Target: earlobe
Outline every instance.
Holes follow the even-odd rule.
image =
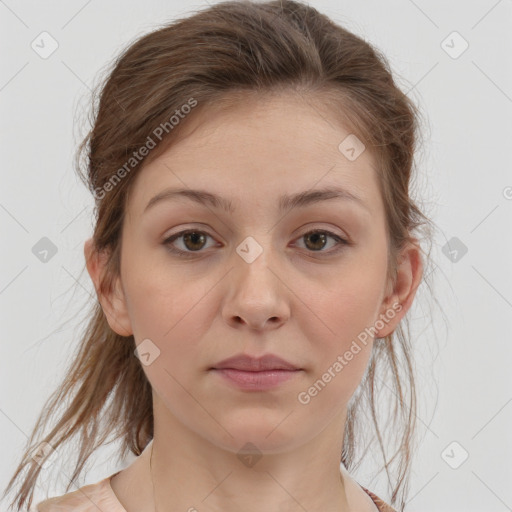
[[[109,325],[113,331],[122,336],[128,336],[133,335],[124,292],[122,288],[119,276],[116,276],[112,283],[111,289],[105,290],[102,284],[102,279],[107,270],[108,254],[101,251],[97,251],[92,238],[89,238],[84,245],[84,253],[87,269],[95,288],[98,299]]]
[[[423,275],[423,267],[419,245],[415,243],[410,243],[401,253],[398,259],[398,265],[396,277],[393,289],[383,302],[381,312],[380,318],[385,317],[388,321],[384,320],[385,326],[377,331],[376,337],[383,338],[392,333],[410,308],[412,304]]]

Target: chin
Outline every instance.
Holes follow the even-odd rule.
[[[267,454],[275,454],[291,450],[301,444],[296,423],[283,420],[287,415],[281,412],[264,415],[261,411],[257,414],[237,415],[236,419],[231,417],[228,421],[225,417],[218,419],[224,428],[222,437],[214,436],[210,441],[233,453],[238,454],[244,451],[244,447],[250,452],[259,452]]]

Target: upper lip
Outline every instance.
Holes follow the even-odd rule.
[[[211,368],[216,369],[234,369],[246,371],[257,371],[280,370],[300,370],[298,367],[273,354],[267,354],[257,358],[244,354],[240,354],[224,360],[216,364]]]

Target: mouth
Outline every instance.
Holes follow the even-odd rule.
[[[227,382],[239,388],[250,391],[262,391],[270,389],[280,385],[302,373],[300,369],[291,370],[283,369],[275,369],[259,371],[250,371],[231,368],[212,368],[211,371],[219,375]]]
[[[275,355],[271,354],[267,354],[258,358],[243,354],[226,359],[217,364],[208,370],[220,376],[227,382],[241,389],[251,391],[264,391],[275,387],[297,376],[303,372],[302,368]]]
[[[255,357],[245,354],[240,354],[224,360],[214,365],[211,369],[232,369],[251,372],[273,371],[280,370],[301,370],[299,366],[287,361],[284,359],[272,354],[266,354],[260,357]]]

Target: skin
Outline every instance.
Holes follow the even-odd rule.
[[[106,259],[94,250],[91,239],[85,243],[86,263],[111,329],[124,336],[133,334],[137,345],[149,338],[161,352],[144,370],[152,386],[155,429],[152,466],[158,511],[192,510],[225,511],[373,511],[377,507],[339,463],[348,402],[363,377],[373,346],[372,338],[306,406],[297,400],[298,393],[309,389],[351,345],[358,335],[399,302],[403,307],[376,334],[381,338],[392,332],[411,305],[421,278],[422,266],[418,246],[411,244],[402,252],[395,285],[387,277],[387,239],[383,201],[378,186],[373,157],[368,150],[351,162],[337,147],[350,132],[324,110],[299,96],[275,96],[247,101],[213,115],[206,110],[187,120],[183,137],[140,171],[129,197],[123,228],[120,277],[111,293],[100,294],[99,283]],[[216,363],[241,352],[257,356],[270,352],[303,368],[290,380],[266,392],[245,392],[233,386],[208,369]],[[113,489],[127,511],[154,511],[148,446],[142,455],[110,481]],[[336,185],[362,197],[365,208],[352,201],[333,199],[278,214],[278,196]],[[234,201],[232,214],[184,199],[163,201],[143,212],[149,200],[167,187],[204,189]],[[169,252],[163,240],[184,229],[196,229],[210,236],[189,243],[181,236],[171,245],[192,255],[183,259]],[[242,259],[235,249],[250,235],[264,250],[251,264]],[[324,245],[305,235],[313,229],[327,230],[352,242],[336,253],[336,239],[326,238]],[[236,454],[249,441],[263,454],[256,464],[246,467]]]

